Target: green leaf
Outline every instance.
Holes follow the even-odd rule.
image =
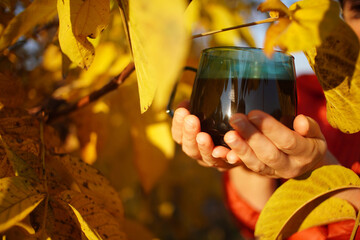
[[[45,197],[45,193],[42,193],[42,188],[38,186],[34,186],[28,179],[21,177],[9,177],[0,179],[0,233],[10,228],[23,219],[36,208]]]
[[[52,19],[56,16],[56,1],[52,0],[34,0],[24,11],[14,17],[6,27],[2,33],[0,39],[0,52],[17,41],[16,40],[27,33],[37,25],[40,24],[45,23]]]
[[[260,239],[278,239],[279,236],[286,238],[300,229],[301,224],[309,213],[322,202],[329,198],[332,194],[350,189],[360,189],[360,178],[351,170],[341,166],[329,165],[315,170],[297,179],[291,179],[278,188],[269,200],[261,213],[256,225],[255,234]],[[350,218],[354,219],[353,211],[349,210],[349,206],[342,204],[338,205],[336,209],[331,211],[325,211],[321,209],[333,207],[334,200],[330,200],[318,208],[318,213],[313,213],[312,217],[317,218],[320,211],[323,215],[321,218],[321,223],[328,223],[337,220],[341,220],[346,218]],[[308,218],[302,227],[308,227],[312,225],[313,219]],[[338,213],[335,217],[332,215],[334,211]],[[344,213],[339,212],[346,209]]]
[[[136,69],[136,73],[138,81],[140,100],[140,108],[142,113],[146,111],[152,103],[156,92],[160,93],[162,96],[156,107],[162,107],[169,96],[172,88],[177,80],[179,74],[183,68],[190,42],[190,33],[187,29],[184,15],[186,4],[186,0],[174,0],[170,1],[162,0],[155,0],[151,1],[145,0],[119,0],[120,9],[124,19],[125,27],[130,43]]]

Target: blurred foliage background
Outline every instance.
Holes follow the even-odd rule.
[[[170,127],[171,119],[165,114],[165,110],[150,110],[140,115],[138,87],[134,73],[118,89],[79,111],[56,119],[51,123],[59,132],[65,150],[99,169],[119,192],[124,204],[125,218],[133,220],[148,229],[156,238],[170,240],[190,239],[229,240],[242,239],[232,217],[226,208],[222,188],[222,174],[216,170],[201,167],[182,153],[181,148],[175,145],[170,136]],[[73,102],[103,86],[113,77],[120,73],[131,60],[131,56],[117,2],[111,1],[110,23],[100,37],[91,40],[96,49],[96,55],[90,68],[86,70],[77,67],[61,52],[57,38],[58,21],[56,17],[44,24],[40,24],[20,38],[0,55],[0,103],[9,107],[19,107],[35,111],[40,106],[46,106],[49,111],[63,102]],[[255,11],[260,1],[242,0],[202,0],[190,2],[195,20],[192,26],[192,34],[238,25],[266,15]],[[196,67],[202,49],[213,46],[225,45],[240,46],[257,46],[249,29],[245,28],[218,34],[193,40],[186,65]],[[13,17],[19,14],[31,4],[31,0],[19,0],[15,1],[0,1],[0,32],[2,33]],[[194,73],[184,72],[179,80],[178,93],[176,97],[176,103],[190,96]]]

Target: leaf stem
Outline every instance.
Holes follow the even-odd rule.
[[[353,230],[351,235],[350,240],[354,240],[358,229],[360,224],[360,210],[357,215],[357,216]]]
[[[41,231],[42,229],[42,234],[44,234],[46,227],[47,215],[49,200],[49,194],[47,181],[46,166],[45,155],[46,147],[45,149],[44,132],[44,128],[45,112],[43,111],[41,112],[40,125],[40,135],[41,147],[40,145],[41,153],[42,168],[44,183],[44,187],[47,194],[46,196],[44,209],[44,213],[42,225]]]
[[[197,38],[214,34],[227,31],[236,29],[246,27],[257,25],[261,24],[274,22],[278,20],[278,18],[268,18],[263,20],[247,23],[240,25],[235,26],[221,29],[198,34],[192,36],[193,39]]]

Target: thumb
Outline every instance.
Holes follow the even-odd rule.
[[[319,138],[324,139],[324,137],[318,124],[315,120],[311,118],[301,114],[295,118],[293,126],[295,131],[301,135],[301,136],[311,138]]]

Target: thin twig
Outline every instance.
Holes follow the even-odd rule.
[[[192,37],[193,39],[196,38],[210,35],[218,33],[223,32],[240,28],[252,26],[261,24],[266,23],[270,23],[278,20],[278,18],[269,18],[262,20],[248,23],[231,27],[218,30],[211,31],[194,35]]]
[[[95,101],[101,97],[114,90],[118,88],[127,78],[135,69],[135,66],[133,62],[130,62],[119,75],[113,78],[110,82],[105,85],[100,89],[95,91],[88,95],[80,99],[74,103],[66,106],[64,109],[58,111],[52,112],[49,113],[47,122],[50,122],[62,116],[68,115],[68,114],[86,106]]]

